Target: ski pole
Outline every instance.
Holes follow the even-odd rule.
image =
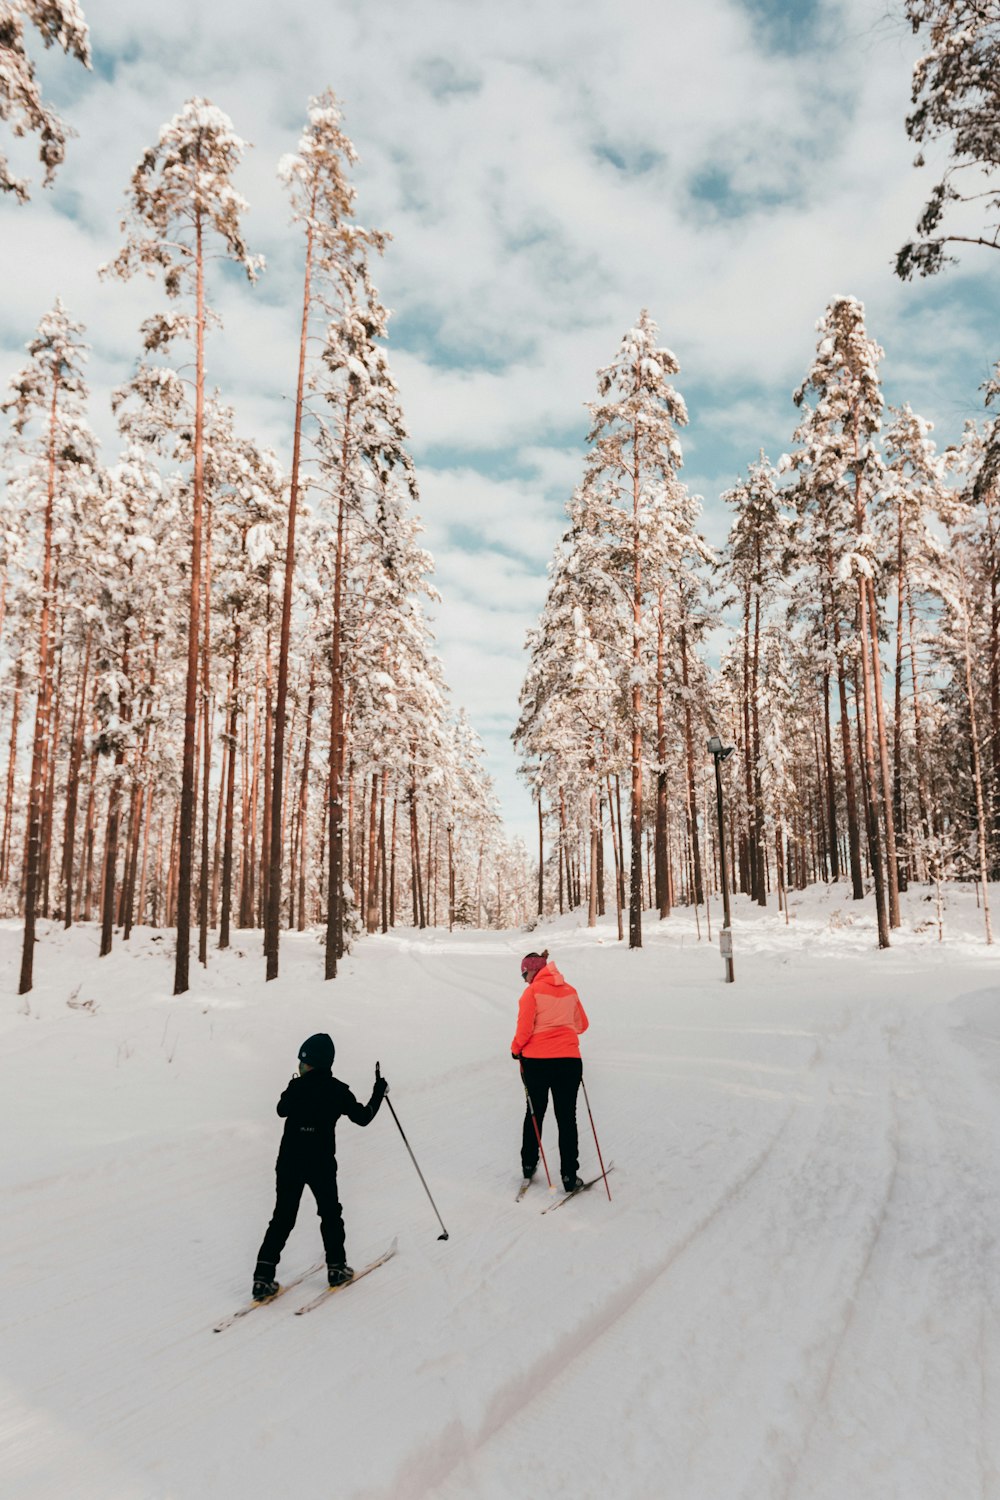
[[[523,1065],[519,1057],[519,1068],[524,1089],[527,1107],[534,1129],[549,1188],[554,1189],[543,1147],[539,1128],[530,1097],[523,1069]]]
[[[438,1237],[439,1240],[449,1240],[449,1235],[432,1196],[428,1186],[389,1097],[387,1092],[384,1097],[387,1104],[408,1151],[432,1206],[443,1231]]]
[[[610,1189],[607,1179],[607,1173],[603,1161],[587,1093],[586,1085],[581,1073],[581,1084],[583,1089],[586,1105],[600,1165],[609,1202],[611,1201]]]

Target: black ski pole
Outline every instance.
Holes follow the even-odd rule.
[[[581,1082],[594,1139],[605,1187],[609,1201],[611,1201],[610,1188],[607,1179],[607,1171],[604,1166],[593,1118],[589,1103],[589,1098],[587,1094],[586,1085],[581,1073]]]
[[[423,1186],[443,1231],[438,1237],[439,1240],[449,1240],[449,1234],[442,1220],[428,1186],[389,1097],[387,1092],[384,1097],[388,1106]],[[378,1064],[375,1065],[378,1071]]]
[[[540,1131],[530,1097],[523,1069],[523,1065],[519,1056],[519,1067],[526,1100],[527,1109],[532,1121],[539,1150],[545,1171],[549,1188],[553,1189],[553,1183],[548,1168],[542,1143]]]

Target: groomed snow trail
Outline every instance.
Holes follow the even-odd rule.
[[[0,927],[4,979],[0,1087],[4,1235],[0,1239],[0,1489],[7,1500],[254,1500],[292,1491],[347,1500],[509,1500],[510,1495],[628,1500],[1000,1500],[1000,993],[996,957],[975,940],[975,912],[954,897],[949,944],[916,930],[924,910],[914,892],[897,946],[880,956],[863,921],[843,926],[833,894],[800,904],[792,927],[739,907],[736,985],[721,984],[721,960],[683,913],[649,929],[642,953],[623,952],[610,931],[555,923],[536,934],[398,934],[361,943],[335,985],[324,985],[315,938],[283,938],[281,980],[265,986],[256,937],[247,933],[174,1001],[167,943],[143,932],[99,962],[93,931],[44,934],[28,1016],[14,996],[18,931]],[[342,1123],[337,1142],[350,1257],[360,1266],[399,1236],[399,1254],[358,1287],[299,1319],[294,1310],[322,1286],[322,1275],[215,1336],[211,1327],[241,1304],[270,1206],[280,1124],[273,1112],[303,1036],[320,1028],[336,1038],[336,1072],[365,1098],[379,1057],[398,1113],[451,1234],[446,1243],[387,1110],[365,1131]],[[591,1018],[583,1063],[605,1159],[615,1159],[611,1204],[597,1188],[547,1216],[544,1181],[515,1204],[522,1092],[510,1054],[522,952],[545,942],[581,992]],[[308,1196],[279,1271],[290,1277],[317,1259],[320,1237]],[[581,1168],[590,1176],[597,1163],[581,1098]],[[546,1121],[546,1152],[558,1162],[553,1121]]]

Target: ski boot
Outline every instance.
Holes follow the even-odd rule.
[[[253,1301],[264,1301],[276,1295],[280,1289],[279,1284],[275,1278],[276,1265],[258,1260],[254,1274],[252,1292]]]
[[[341,1286],[353,1279],[354,1269],[342,1262],[340,1263],[327,1263],[328,1284],[332,1289]]]
[[[582,1179],[578,1175],[574,1174],[573,1176],[562,1176],[562,1187],[566,1193],[571,1193],[581,1188],[585,1185]]]

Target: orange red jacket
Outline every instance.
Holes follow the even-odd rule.
[[[511,1045],[512,1053],[534,1058],[580,1057],[578,1035],[588,1028],[589,1022],[576,990],[568,984],[553,962],[549,961],[534,977],[523,993],[519,1001],[517,1030]]]

